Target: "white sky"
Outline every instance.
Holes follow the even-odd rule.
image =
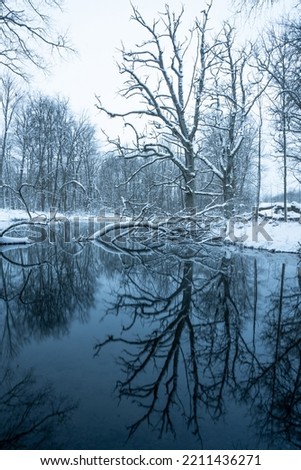
[[[78,51],[78,55],[70,55],[64,58],[55,58],[51,68],[51,73],[46,76],[41,72],[35,72],[30,84],[31,89],[38,90],[51,95],[56,94],[69,98],[71,107],[76,113],[86,112],[97,126],[110,129],[112,122],[107,122],[105,116],[100,116],[95,106],[96,102],[95,95],[100,95],[103,103],[113,110],[118,108],[118,90],[122,84],[116,64],[119,57],[118,50],[122,42],[130,47],[142,39],[138,25],[129,20],[131,15],[131,6],[129,0],[64,0],[63,14],[58,12],[54,15],[56,29],[66,31],[73,46]],[[183,3],[185,10],[185,20],[188,26],[192,25],[194,19],[206,5],[205,0],[152,0],[148,2],[144,0],[133,0],[133,4],[138,7],[143,16],[151,20],[155,17],[158,11],[163,11],[165,3],[169,3],[172,10],[179,11]],[[264,10],[250,21],[246,17],[235,20],[241,37],[251,35],[262,29],[262,24],[272,19],[268,17],[268,12]],[[218,31],[222,21],[233,17],[233,6],[230,0],[215,0],[211,13],[211,26]],[[273,174],[272,178],[266,175],[267,189],[273,194],[281,189]],[[280,0],[276,13],[278,17],[285,9],[289,10],[295,0]],[[269,189],[270,181],[274,184]]]
[[[142,39],[138,25],[130,21],[131,7],[129,0],[64,0],[64,14],[56,14],[56,27],[61,30],[67,30],[70,39],[78,53],[77,57],[70,55],[64,59],[55,59],[56,65],[51,67],[51,75],[46,77],[41,73],[35,73],[34,87],[49,93],[59,93],[70,98],[73,109],[79,112],[85,109],[92,113],[95,106],[95,94],[101,95],[104,101],[110,102],[116,98],[118,90],[122,83],[116,64],[119,57],[118,50],[122,42],[130,47]],[[173,0],[168,3],[175,11],[179,11],[183,3],[185,7],[185,17],[188,26],[192,24],[195,16],[204,8],[205,2],[201,0]],[[148,3],[144,0],[136,0],[132,3],[138,7],[143,16],[151,20],[155,17],[158,11],[163,11],[167,0],[152,0]],[[216,1],[212,13],[215,20],[218,16],[222,19],[228,17],[227,8],[228,0]],[[223,7],[219,8],[222,3]]]

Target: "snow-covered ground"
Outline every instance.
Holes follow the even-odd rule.
[[[13,223],[17,221],[26,220],[28,220],[28,215],[25,210],[12,210],[4,209],[0,208],[0,230],[2,230],[8,226],[8,225]]]
[[[301,224],[297,221],[291,221],[287,222],[271,220],[269,222],[263,219],[258,221],[258,223],[249,221],[245,223],[241,222],[233,224],[229,223],[226,239],[229,242],[236,243],[245,247],[278,252],[298,252],[301,248]]]
[[[286,222],[278,220],[269,220],[261,219],[258,223],[245,220],[238,222],[228,222],[227,233],[225,239],[226,242],[231,243],[250,248],[279,252],[298,252],[301,248],[301,224],[298,220]],[[0,209],[0,232],[11,224],[23,220],[28,220],[28,216],[25,210],[12,210]],[[80,217],[83,220],[88,217]]]
[[[301,204],[297,202],[292,202],[287,204],[287,214],[288,222],[284,222],[284,204],[281,202],[261,202],[259,208],[259,212],[260,216],[258,222],[242,218],[240,222],[229,222],[227,229],[227,241],[238,243],[245,247],[278,252],[299,252],[301,248]]]

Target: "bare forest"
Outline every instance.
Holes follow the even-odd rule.
[[[301,129],[300,59],[301,23],[296,11],[267,27],[256,40],[241,40],[233,22],[226,20],[218,31],[211,25],[212,0],[204,4],[197,18],[191,19],[189,28],[184,28],[185,6],[179,11],[173,11],[169,5],[149,23],[134,5],[131,20],[142,38],[135,46],[122,43],[116,74],[121,74],[124,84],[119,93],[126,105],[122,110],[114,109],[105,100],[105,90],[95,90],[95,107],[109,119],[122,121],[125,131],[123,136],[113,136],[104,129],[100,130],[87,116],[75,114],[67,98],[47,95],[30,89],[29,69],[47,67],[47,53],[65,54],[74,52],[67,38],[51,28],[51,11],[61,7],[60,2],[38,2],[23,0],[18,10],[10,0],[2,0],[0,14],[1,33],[0,56],[1,75],[0,160],[0,206],[6,209],[25,209],[30,218],[40,212],[49,214],[51,208],[64,213],[101,213],[105,208],[115,214],[136,219],[142,216],[154,222],[167,217],[189,218],[230,217],[245,214],[257,217],[262,197],[262,172],[266,161],[270,165],[278,165],[282,181],[282,190],[278,197],[282,204],[284,221],[288,216],[288,205],[300,197],[300,150],[299,137]],[[269,2],[246,2],[237,5],[237,15],[257,13],[271,6]]]

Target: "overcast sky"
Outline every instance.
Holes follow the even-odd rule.
[[[46,76],[41,72],[35,72],[30,84],[32,88],[52,95],[57,94],[69,98],[71,107],[77,113],[85,112],[90,115],[93,122],[102,127],[106,126],[105,117],[100,117],[95,107],[96,100],[94,95],[100,95],[104,103],[108,104],[111,110],[119,104],[118,91],[122,83],[116,64],[119,58],[118,49],[122,42],[130,48],[144,37],[140,36],[141,29],[130,19],[131,13],[131,3],[127,0],[65,0],[62,14],[58,12],[54,15],[55,27],[59,30],[67,31],[72,45],[79,52],[75,55],[68,55],[64,58],[56,58],[51,66],[51,73]],[[206,4],[204,0],[152,0],[148,2],[144,0],[133,0],[133,3],[147,19],[155,19],[157,12],[164,11],[164,5],[168,2],[172,10],[179,11],[183,3],[185,9],[185,20],[188,28],[192,23]],[[215,0],[211,13],[211,27],[218,31],[223,20],[229,19],[234,22],[234,10],[231,0]],[[236,18],[235,22],[241,38],[254,34],[262,29],[264,22],[271,21],[268,16],[269,12],[265,11],[248,21],[245,17]],[[276,14],[279,15],[289,9],[294,0],[280,0]],[[112,124],[107,123],[109,129]]]
[[[54,14],[56,28],[61,31],[67,31],[71,42],[78,53],[77,55],[68,55],[64,58],[55,57],[55,65],[51,65],[51,73],[45,77],[42,73],[35,73],[34,78],[31,85],[50,94],[59,93],[70,98],[71,105],[76,112],[87,110],[93,113],[95,102],[95,94],[100,95],[108,101],[114,99],[122,82],[116,66],[116,61],[119,57],[118,50],[122,42],[130,47],[143,38],[139,26],[130,20],[131,12],[131,5],[129,0],[64,0],[63,12]],[[212,28],[218,31],[223,20],[230,18],[233,22],[233,9],[231,0],[215,0],[210,15]],[[170,0],[169,4],[173,10],[180,11],[181,5],[185,7],[185,19],[188,28],[206,4],[204,0]],[[156,17],[158,11],[163,11],[167,0],[152,0],[148,2],[144,0],[136,0],[132,3],[138,7],[141,13],[150,20]],[[263,18],[262,14],[246,24],[246,19],[235,20],[241,35],[250,33],[260,29]],[[279,4],[288,5],[290,0],[282,0]],[[267,12],[263,15],[267,17]]]
[[[71,104],[76,111],[87,109],[91,112],[95,104],[95,94],[100,95],[106,100],[110,101],[114,99],[122,82],[116,66],[116,61],[119,57],[118,50],[122,42],[130,47],[141,40],[140,29],[130,18],[131,14],[131,5],[129,0],[64,0],[64,13],[55,15],[56,27],[60,30],[66,30],[73,45],[78,52],[76,56],[69,55],[64,59],[56,59],[56,65],[51,67],[51,75],[46,77],[41,73],[35,74],[35,87],[50,93],[58,93],[70,97]],[[173,0],[169,2],[173,10],[180,11],[181,4],[185,4],[185,20],[188,26],[192,25],[194,17],[204,8],[205,2],[201,0],[189,0],[183,1]],[[158,11],[163,11],[167,0],[152,0],[148,3],[144,0],[135,0],[134,4],[146,18],[151,20],[156,17]],[[212,11],[213,24],[216,28],[216,17],[224,18],[228,17],[227,0],[222,1],[218,0]],[[221,3],[223,8],[217,8]]]

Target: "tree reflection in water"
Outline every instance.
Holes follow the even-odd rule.
[[[269,446],[279,448],[288,440],[288,447],[301,447],[300,422],[301,371],[300,326],[300,292],[297,288],[291,293],[293,282],[286,282],[284,263],[275,284],[268,289],[258,273],[257,260],[232,253],[217,253],[213,251],[184,258],[177,256],[155,256],[139,261],[130,259],[125,262],[122,286],[116,294],[116,300],[107,313],[119,315],[125,323],[119,336],[109,335],[95,346],[96,356],[111,343],[123,344],[123,351],[119,358],[122,376],[117,382],[117,388],[120,399],[128,398],[134,400],[142,411],[136,420],[129,425],[129,439],[144,423],[157,431],[161,437],[166,431],[175,434],[180,415],[185,419],[187,426],[198,439],[202,441],[204,416],[209,414],[213,420],[218,421],[232,403],[245,403],[250,411],[253,426],[259,435],[257,445],[269,436]],[[266,288],[266,296],[263,303],[262,290]]]
[[[282,448],[284,442],[288,442],[296,448],[301,448],[301,338],[300,334],[301,328],[301,300],[300,289],[285,289],[286,273],[286,266],[284,263],[281,268],[281,274],[279,281],[279,293],[272,301],[272,306],[266,313],[260,337],[267,351],[264,355],[259,353],[250,354],[251,360],[256,362],[257,366],[250,377],[243,390],[244,395],[253,404],[251,408],[254,420],[254,424],[260,436],[265,436],[274,447]]]
[[[68,333],[72,321],[78,319],[82,322],[87,322],[87,313],[94,300],[95,285],[102,263],[101,258],[96,259],[91,255],[92,246],[85,246],[85,256],[77,256],[78,249],[75,245],[69,246],[69,251],[65,251],[60,244],[39,243],[29,247],[14,249],[0,253],[0,306],[1,310],[0,325],[1,333],[0,354],[9,357],[15,357],[26,342],[33,337],[38,339],[51,336],[60,337]]]
[[[37,387],[37,380],[31,371],[21,378],[17,378],[10,369],[6,369],[3,375],[0,376],[0,416],[1,420],[0,439],[0,449],[8,449],[45,448],[45,442],[49,447],[49,441],[54,440],[59,430],[65,423],[69,419],[76,408],[76,404],[71,402],[68,398],[56,395],[52,386],[48,384],[41,387]]]
[[[136,442],[134,436],[148,426],[154,430],[153,436],[179,435],[185,421],[188,431],[185,435],[191,445],[208,445],[207,430],[218,434],[209,443],[219,449],[224,445],[241,448],[241,443],[233,440],[245,437],[243,447],[260,448],[301,448],[300,382],[301,370],[301,296],[295,261],[285,264],[280,255],[270,258],[265,255],[248,254],[221,248],[189,244],[177,244],[144,251],[114,254],[88,244],[82,248],[72,243],[67,246],[43,243],[30,247],[4,251],[0,255],[0,355],[8,370],[10,361],[30,342],[53,337],[59,338],[62,347],[74,321],[87,322],[91,311],[103,310],[104,298],[98,280],[112,286],[111,303],[105,317],[118,316],[117,322],[107,324],[103,338],[94,346],[96,355],[112,344],[119,363],[116,380],[118,394],[126,408],[127,400],[135,403],[131,411],[135,418],[128,422],[130,442]],[[6,373],[1,377],[0,402],[1,422],[7,422],[0,434],[1,447],[17,447],[27,446],[27,438],[35,445],[44,442],[50,422],[58,423],[66,408],[68,416],[73,406],[59,400],[51,387],[39,386],[31,375],[10,379]],[[111,396],[105,396],[103,400],[95,401],[95,415],[99,421],[105,416],[114,414],[115,406]],[[67,362],[73,382],[80,381],[83,374],[75,360]],[[99,380],[89,371],[90,363],[83,362],[81,367],[87,367],[91,388],[108,389],[99,385]],[[15,422],[10,417],[4,403],[14,404]],[[243,433],[236,432],[228,439],[229,426],[233,428],[243,426]],[[95,329],[86,329],[88,345],[95,334]],[[116,373],[111,362],[105,364],[102,370]],[[84,417],[79,410],[77,417],[79,423]],[[32,439],[29,430],[38,430]],[[24,415],[31,417],[29,421],[21,421]],[[156,446],[156,437],[152,437],[151,445]],[[26,402],[33,414],[27,413]],[[73,390],[66,385],[67,394]],[[242,410],[247,416],[240,419]],[[47,426],[42,425],[46,416]],[[118,421],[116,412],[114,424]]]

